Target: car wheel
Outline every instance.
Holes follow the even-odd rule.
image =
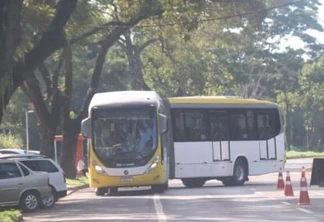
[[[28,191],[22,195],[20,201],[19,205],[22,210],[22,211],[26,212],[30,212],[34,211],[38,209],[40,204],[40,198],[39,194],[33,191]]]
[[[55,195],[56,197],[55,193],[56,193],[54,189],[52,189],[51,195],[47,197],[42,199],[42,203],[41,204],[42,208],[50,208],[54,206],[56,200]]]

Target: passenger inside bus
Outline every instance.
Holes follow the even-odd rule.
[[[143,121],[144,122],[140,122],[138,126],[139,135],[140,137],[138,142],[139,148],[142,153],[142,151],[146,152],[150,150],[148,149],[152,149],[153,145],[153,140],[152,129]]]

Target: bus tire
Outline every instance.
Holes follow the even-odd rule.
[[[227,177],[229,178],[225,178],[221,179],[222,182],[224,186],[233,186],[234,185],[233,182],[233,177]]]
[[[118,192],[118,187],[111,187],[107,189],[107,193],[109,196],[113,196],[117,194]]]
[[[188,188],[194,188],[201,187],[205,184],[206,180],[201,178],[183,178],[185,179],[181,179],[183,184]]]
[[[234,186],[240,186],[244,184],[248,177],[248,167],[246,163],[247,162],[242,159],[238,159],[235,163],[234,167],[233,178],[233,182]]]
[[[243,159],[238,159],[235,163],[233,171],[233,175],[232,177],[224,178],[222,179],[222,183],[226,186],[240,186],[244,184],[248,177],[248,167],[246,163]]]
[[[155,193],[162,193],[168,189],[168,181],[165,182],[165,183],[157,185],[153,185],[151,186],[151,190]]]
[[[96,188],[95,192],[96,196],[104,196],[106,192],[107,193],[108,192],[108,188],[106,187],[99,187],[101,188]]]

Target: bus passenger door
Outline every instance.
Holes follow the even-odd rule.
[[[210,133],[212,142],[213,160],[214,162],[219,161],[229,161],[230,159],[230,145],[229,141],[228,130],[227,113],[225,112],[211,112],[209,113],[210,125]]]

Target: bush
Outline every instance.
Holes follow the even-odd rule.
[[[6,210],[2,212],[0,212],[0,221],[3,222],[17,222],[22,221],[22,215],[20,211],[18,210]]]
[[[320,157],[324,157],[324,153],[322,152],[306,151],[308,152],[296,151],[287,151],[286,153],[286,157],[287,159],[298,158],[307,158]]]
[[[0,147],[3,148],[19,148],[23,147],[23,142],[21,138],[17,135],[11,134],[0,134]]]

